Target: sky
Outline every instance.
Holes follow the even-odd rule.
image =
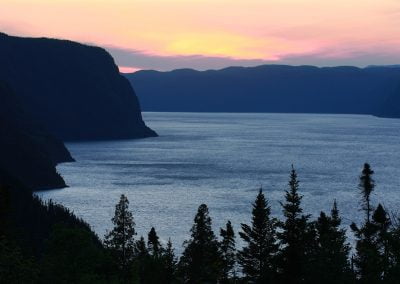
[[[121,71],[126,72],[142,69],[152,69],[164,71],[180,68],[192,68],[200,70],[224,68],[230,66],[254,66],[264,64],[280,64],[329,66],[344,65],[366,66],[371,65],[388,65],[400,63],[400,0],[336,0],[332,1],[314,0],[0,0],[0,31],[17,36],[50,37],[68,39],[99,46],[106,48],[113,56]]]

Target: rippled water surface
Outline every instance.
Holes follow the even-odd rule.
[[[143,113],[147,125],[158,132],[161,137],[136,140],[78,143],[70,143],[66,145],[78,162],[63,164],[58,167],[70,187],[66,189],[38,192],[45,199],[52,199],[66,206],[88,222],[101,237],[110,226],[115,204],[122,193],[128,196],[139,234],[146,234],[154,225],[163,241],[171,237],[179,253],[182,242],[188,235],[197,207],[202,203],[208,204],[215,229],[221,226],[230,218],[237,230],[240,223],[249,221],[252,202],[260,185],[264,188],[274,214],[282,214],[279,204],[287,187],[288,176],[292,163],[298,171],[305,211],[316,215],[322,210],[328,210],[336,197],[346,225],[360,216],[357,185],[359,173],[364,162],[370,162],[374,170],[377,186],[372,202],[382,201],[386,207],[396,211],[400,204],[400,120],[352,115],[280,114],[227,114],[205,113]]]

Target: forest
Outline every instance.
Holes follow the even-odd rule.
[[[371,197],[375,189],[374,172],[370,165],[365,163],[359,178],[360,214],[363,214],[363,222],[346,227],[341,224],[340,205],[333,199],[331,209],[314,217],[303,212],[301,189],[296,170],[292,167],[284,199],[281,203],[282,217],[272,216],[268,198],[261,188],[252,205],[251,219],[235,231],[230,220],[217,233],[213,231],[212,220],[206,203],[200,205],[194,219],[189,238],[183,244],[183,253],[177,256],[170,240],[166,243],[161,242],[155,228],[151,228],[146,236],[137,236],[135,220],[126,195],[121,195],[112,220],[113,225],[103,238],[98,237],[83,220],[79,219],[66,208],[51,201],[45,202],[36,197],[16,180],[4,173],[0,173],[0,283],[290,283],[400,283],[400,217]],[[348,240],[348,233],[354,234],[355,241]],[[239,238],[244,246],[236,245]]]

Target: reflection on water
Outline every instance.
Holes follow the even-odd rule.
[[[346,224],[360,216],[357,186],[359,173],[364,162],[370,162],[376,173],[377,188],[372,201],[380,200],[390,209],[397,209],[400,199],[399,191],[400,181],[400,120],[378,118],[370,116],[298,114],[234,114],[188,113],[144,113],[146,123],[159,133],[161,137],[132,140],[66,144],[78,162],[59,165],[58,169],[71,187],[67,189],[39,192],[44,199],[52,199],[68,207],[91,224],[95,231],[102,237],[111,224],[110,220],[114,212],[114,206],[122,192],[128,196],[139,234],[146,234],[153,225],[163,240],[171,238],[179,251],[183,240],[188,236],[197,207],[202,203],[208,204],[216,229],[231,219],[237,231],[240,223],[249,221],[252,202],[260,185],[264,188],[274,214],[280,214],[281,210],[279,203],[283,198],[283,191],[286,187],[291,164],[297,168],[301,182],[301,191],[304,195],[303,204],[307,212],[317,214],[322,210],[329,210],[334,198],[337,199]]]

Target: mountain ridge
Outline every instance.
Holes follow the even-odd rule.
[[[287,65],[261,65],[254,67],[230,67],[218,70],[199,71],[191,69],[179,69],[167,72],[141,70],[134,73],[124,74],[137,89],[144,111],[243,112],[328,113],[369,114],[383,116],[387,115],[385,102],[392,96],[396,94],[396,89],[400,82],[400,68],[339,66],[335,67],[318,67],[310,65],[291,66]]]

